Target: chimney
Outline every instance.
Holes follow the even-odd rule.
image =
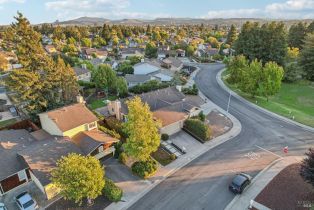
[[[85,104],[84,98],[80,95],[77,95],[76,97],[77,103],[80,103]]]
[[[180,92],[182,92],[182,86],[180,85],[176,85],[176,89]]]

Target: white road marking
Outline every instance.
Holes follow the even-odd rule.
[[[259,147],[257,148],[261,149],[276,156],[280,158],[281,158],[283,157],[279,155],[266,149],[261,147],[257,145],[254,146]]]

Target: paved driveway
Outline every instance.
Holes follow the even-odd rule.
[[[203,144],[198,141],[190,135],[183,131],[181,131],[176,134],[171,136],[169,139],[171,141],[176,145],[180,147],[181,149],[185,148],[187,153],[188,153],[191,151],[199,150],[202,149],[203,145]]]

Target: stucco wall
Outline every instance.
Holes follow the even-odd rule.
[[[62,136],[62,132],[57,126],[54,121],[50,119],[46,113],[42,113],[44,114],[39,114],[39,116],[42,128],[50,134],[53,135]]]

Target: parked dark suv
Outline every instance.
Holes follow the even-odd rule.
[[[229,186],[229,190],[236,194],[241,194],[243,191],[251,182],[252,177],[249,175],[244,173],[240,173],[236,175],[233,180],[230,184]]]

